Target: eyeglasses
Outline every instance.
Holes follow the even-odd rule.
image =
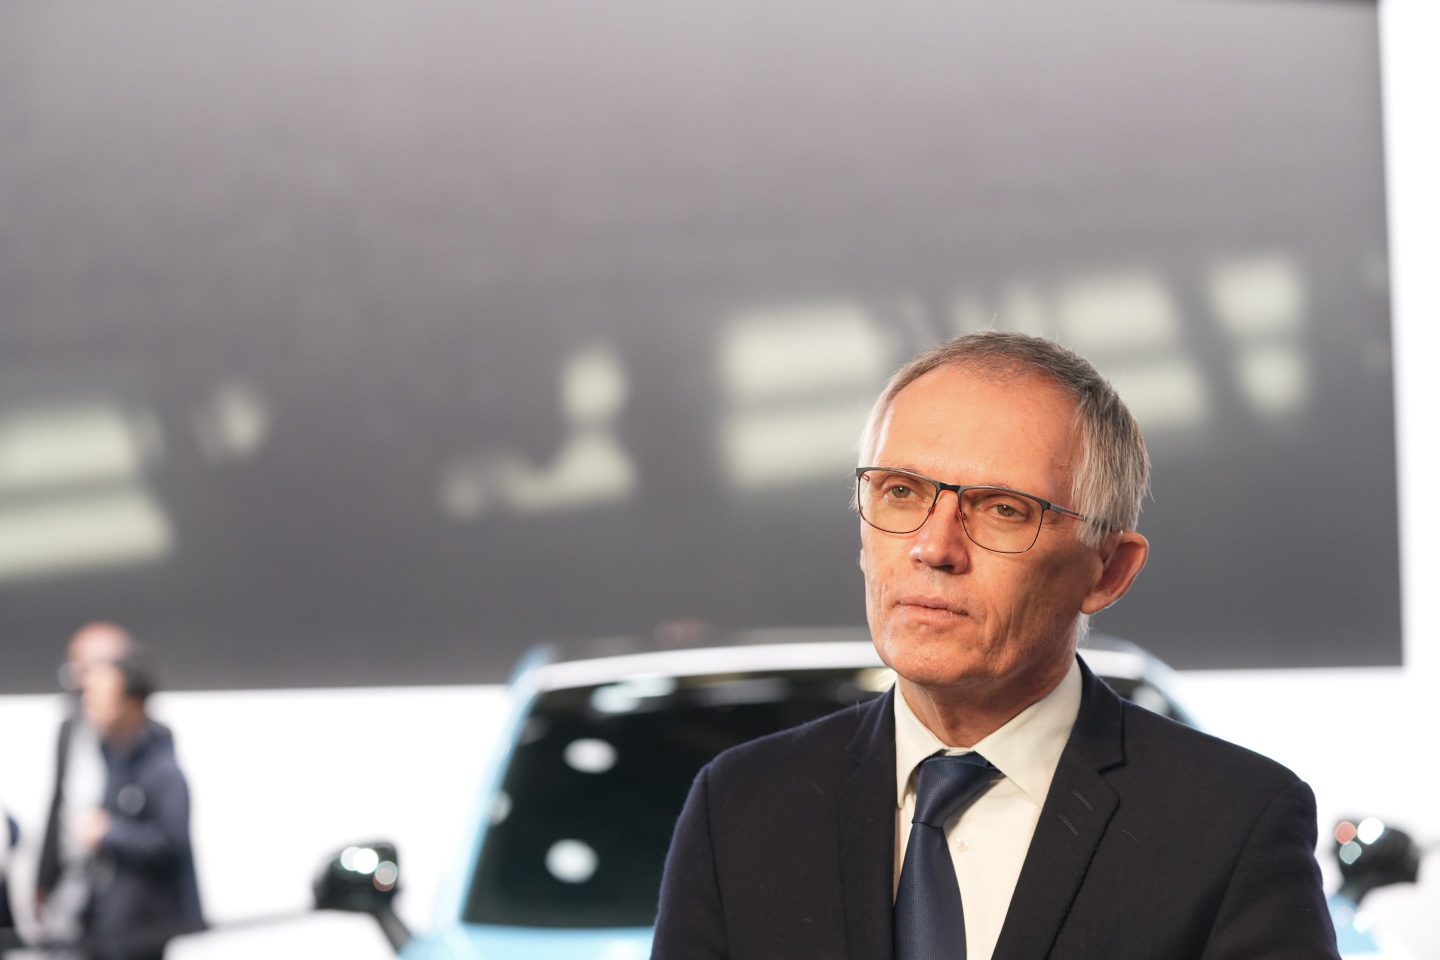
[[[1038,497],[1003,487],[946,484],[911,472],[881,467],[861,467],[856,470],[856,502],[862,519],[877,529],[894,534],[908,534],[919,530],[933,513],[941,492],[950,491],[956,494],[963,530],[976,545],[993,552],[1015,554],[1027,552],[1037,540],[1047,511],[1081,520],[1086,519],[1082,514]]]

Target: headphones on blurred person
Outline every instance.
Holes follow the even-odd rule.
[[[156,676],[152,661],[144,650],[133,644],[131,649],[120,657],[110,662],[121,674],[126,696],[144,703],[157,688]]]

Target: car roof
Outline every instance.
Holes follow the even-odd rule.
[[[869,640],[791,640],[774,642],[749,642],[725,646],[709,646],[546,663],[536,667],[528,679],[539,692],[597,686],[639,676],[687,677],[737,673],[884,667]],[[1095,636],[1079,652],[1094,671],[1104,677],[1139,679],[1159,668],[1159,662],[1133,645],[1107,637]],[[864,636],[854,631],[826,631],[824,635],[837,635]],[[794,637],[797,631],[775,631],[776,636]]]

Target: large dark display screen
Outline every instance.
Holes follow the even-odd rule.
[[[79,623],[102,616],[129,624],[156,649],[173,688],[492,682],[542,640],[593,650],[709,641],[737,629],[862,625],[857,519],[847,509],[858,428],[883,378],[916,349],[986,326],[1050,334],[1094,360],[1128,399],[1147,435],[1156,469],[1142,525],[1153,559],[1131,595],[1095,623],[1183,668],[1389,665],[1401,661],[1395,469],[1376,7],[1364,2],[1154,2],[714,3],[304,2],[67,4],[8,2],[0,20],[0,692],[51,691],[63,640]]]

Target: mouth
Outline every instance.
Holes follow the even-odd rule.
[[[968,615],[967,610],[959,604],[936,597],[920,595],[909,595],[898,598],[894,605],[899,611],[923,615],[963,617]]]

